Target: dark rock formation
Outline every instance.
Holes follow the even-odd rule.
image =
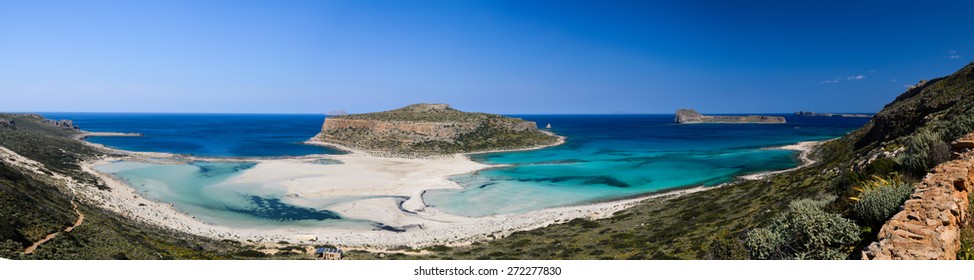
[[[15,129],[16,129],[16,122],[12,119],[0,119],[0,127]]]
[[[541,132],[533,122],[491,114],[462,112],[454,109],[445,104],[417,104],[386,112],[332,116],[325,119],[321,133],[313,139],[346,146],[367,151],[396,155],[431,155],[494,150],[499,149],[513,149],[533,147],[551,144],[557,142],[557,137]]]
[[[705,116],[692,109],[679,109],[676,113],[675,122],[683,124],[702,123],[786,123],[785,117],[773,116],[758,116],[754,115],[746,116]]]

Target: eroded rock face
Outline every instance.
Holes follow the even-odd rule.
[[[863,252],[862,258],[866,260],[888,260],[892,259],[929,260],[955,259],[961,246],[960,235],[961,226],[969,222],[968,199],[969,192],[974,188],[974,152],[966,152],[957,159],[938,165],[918,184],[910,199],[905,202],[902,210],[891,218],[880,230],[877,242],[870,244]]]

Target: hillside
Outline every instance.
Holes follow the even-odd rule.
[[[651,200],[602,220],[577,219],[567,223],[516,233],[510,236],[469,246],[428,248],[439,253],[432,256],[411,255],[407,248],[398,254],[385,254],[386,258],[501,259],[806,259],[861,259],[861,249],[875,240],[883,220],[876,222],[856,214],[856,201],[849,199],[861,195],[856,189],[873,182],[873,175],[910,185],[920,179],[930,168],[951,158],[948,142],[974,130],[974,64],[970,64],[952,75],[922,83],[900,95],[867,124],[843,137],[820,145],[811,156],[819,161],[814,165],[761,180],[750,181],[664,200]],[[962,233],[962,245],[958,258],[974,258],[974,231],[968,226]],[[822,230],[778,231],[790,222],[793,228]],[[358,258],[378,258],[378,255],[359,252]]]
[[[508,149],[528,148],[549,145],[557,142],[557,137],[539,130],[534,122],[491,114],[462,112],[454,109],[445,104],[415,104],[394,110],[374,113],[333,116],[326,118],[320,134],[313,139],[379,154],[413,156],[435,155]]]

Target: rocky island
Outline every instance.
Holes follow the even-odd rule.
[[[756,115],[742,116],[705,116],[692,109],[679,109],[676,113],[675,122],[683,124],[704,123],[765,123],[769,124],[786,123],[785,117],[775,116],[760,116]]]
[[[375,154],[412,157],[419,156],[445,155],[459,153],[532,148],[556,144],[561,138],[550,133],[539,130],[535,122],[485,113],[469,113],[456,110],[445,104],[414,104],[395,110],[373,113],[332,116],[325,119],[321,132],[309,141],[342,146]]]

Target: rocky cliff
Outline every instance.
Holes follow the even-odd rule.
[[[461,112],[445,104],[415,104],[399,109],[375,113],[332,116],[326,118],[320,134],[312,139],[376,153],[399,155],[431,155],[494,150],[527,148],[553,144],[557,141],[557,137],[538,130],[537,125],[533,122],[491,114]]]
[[[902,210],[885,223],[879,232],[878,241],[874,242],[863,251],[862,258],[868,260],[910,259],[936,260],[955,259],[961,247],[961,227],[970,222],[968,209],[970,192],[974,186],[974,152],[969,151],[960,155],[959,159],[953,160],[937,166],[918,184],[910,199],[905,202]],[[974,146],[974,133],[955,142],[955,148],[968,149]]]
[[[676,113],[675,122],[683,124],[684,123],[688,124],[693,123],[786,123],[785,117],[775,116],[759,116],[755,115],[743,116],[705,116],[692,109],[679,109]]]

